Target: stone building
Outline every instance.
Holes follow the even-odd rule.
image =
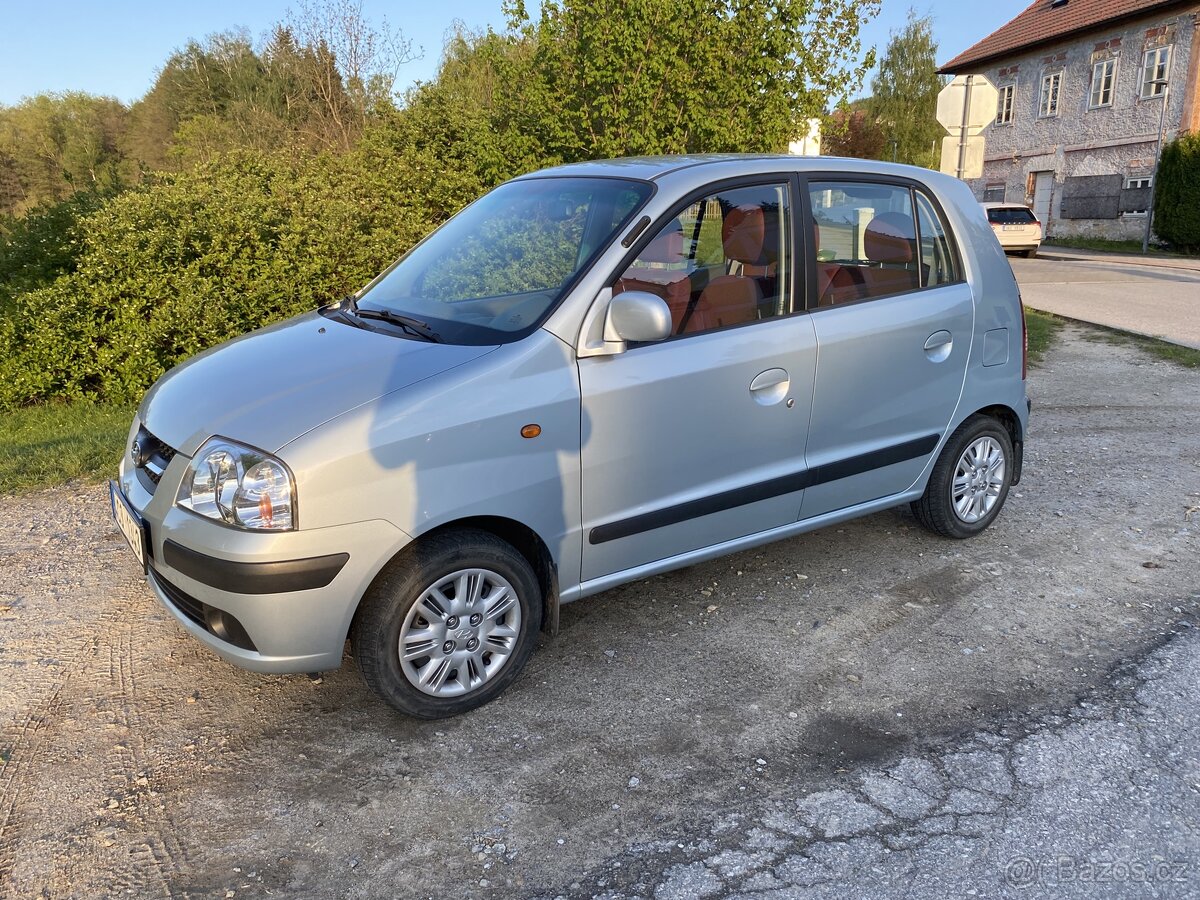
[[[1134,239],[1142,235],[1149,206],[1158,131],[1165,101],[1164,139],[1200,127],[1200,46],[1197,42],[1200,2],[1172,0],[1036,0],[1014,19],[943,65],[942,74],[983,74],[1000,90],[996,120],[986,128],[983,177],[970,181],[978,199],[1025,203],[1032,206],[1049,235]]]

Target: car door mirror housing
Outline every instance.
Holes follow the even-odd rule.
[[[659,341],[669,337],[672,331],[672,319],[670,309],[663,299],[652,293],[641,291],[626,291],[614,296],[608,306],[604,332],[605,342],[616,341],[640,343]]]

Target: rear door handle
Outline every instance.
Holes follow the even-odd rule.
[[[924,350],[928,359],[933,362],[941,362],[948,358],[952,349],[952,336],[950,332],[945,330],[940,330],[929,336],[924,345]]]

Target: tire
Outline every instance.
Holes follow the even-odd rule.
[[[939,535],[959,539],[972,537],[982,532],[994,521],[1004,504],[1011,484],[1014,457],[1011,437],[1003,424],[990,416],[975,415],[965,421],[951,436],[934,466],[924,494],[910,505],[913,513],[923,527]],[[954,494],[960,462],[964,466],[963,478],[980,480],[966,482],[957,507]],[[991,460],[993,451],[999,454],[998,460],[977,469],[971,469],[971,462]],[[985,452],[982,458],[973,454],[971,461],[966,458],[967,451],[973,447]]]
[[[1033,248],[1028,250],[1022,251],[1021,255],[1027,259],[1031,259],[1036,257],[1037,253],[1037,248]]]
[[[389,565],[366,593],[351,629],[352,650],[365,683],[377,696],[399,711],[418,718],[435,719],[459,715],[493,700],[516,679],[536,644],[541,624],[543,600],[537,577],[526,559],[509,544],[487,532],[467,529],[432,536],[414,544]],[[516,599],[499,614],[492,611],[514,593]],[[408,659],[401,659],[401,639],[410,652]]]

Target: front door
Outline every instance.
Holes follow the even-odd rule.
[[[633,346],[617,356],[579,359],[582,402],[582,507],[584,531],[583,582],[796,521],[803,492],[803,453],[816,360],[814,331],[808,314],[791,315],[794,291],[790,186],[783,176],[775,182],[716,190],[684,206],[656,230],[613,284],[613,291],[637,290],[658,292],[672,310],[675,335],[663,342]]]
[[[1054,171],[1043,171],[1035,173],[1034,208],[1035,215],[1042,226],[1045,235],[1049,226],[1054,182]]]
[[[802,517],[806,518],[905,492],[917,480],[946,430],[961,394],[974,326],[972,297],[943,217],[925,193],[906,183],[830,182],[808,184],[824,286],[812,318],[818,346],[818,362],[806,455],[810,481],[803,500]]]

